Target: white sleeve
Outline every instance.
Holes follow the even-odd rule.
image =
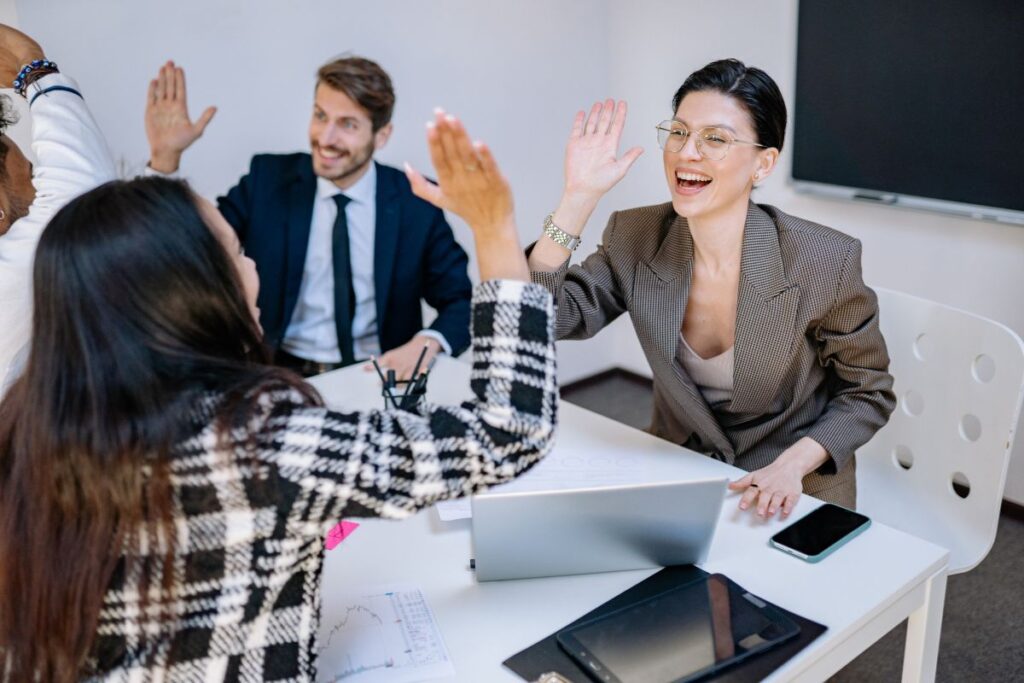
[[[71,199],[116,177],[115,165],[101,133],[84,102],[75,81],[61,74],[50,74],[39,79],[29,90],[33,150],[37,161],[32,172],[36,195],[27,215],[14,223],[6,234],[0,237],[0,397],[16,375],[19,357],[29,338],[31,326],[31,279],[34,255],[39,238],[52,216]]]

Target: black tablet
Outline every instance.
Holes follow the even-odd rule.
[[[752,595],[723,575],[714,574],[595,619],[562,630],[557,635],[558,644],[595,679],[607,683],[681,683],[699,679],[797,636],[800,629],[795,622],[771,605]]]

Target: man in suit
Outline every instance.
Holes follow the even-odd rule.
[[[308,376],[380,355],[381,365],[395,370],[399,378],[408,378],[425,348],[424,365],[441,351],[457,356],[468,346],[471,285],[467,275],[467,259],[440,210],[414,196],[403,172],[373,161],[374,152],[386,144],[392,131],[391,119],[395,98],[389,76],[375,62],[357,57],[346,57],[326,63],[318,72],[309,131],[311,153],[279,155],[263,154],[253,157],[248,174],[218,202],[219,209],[238,234],[247,255],[254,259],[262,284],[258,302],[265,339],[274,350],[276,361]],[[188,116],[184,72],[169,61],[150,85],[146,127],[151,149],[150,169],[160,174],[177,171],[182,154],[202,133],[216,111],[210,107],[193,123]],[[429,329],[422,327],[421,298],[439,312]]]

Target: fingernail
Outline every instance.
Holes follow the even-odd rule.
[[[442,115],[444,114],[444,110],[442,107],[438,106],[433,109],[434,114],[437,115]]]
[[[773,514],[777,511],[773,508],[769,508],[768,512],[770,513],[768,514]]]
[[[741,503],[740,505],[740,509],[742,510],[746,510],[748,507],[748,505],[744,503]]]
[[[449,114],[445,116],[445,118],[448,122],[453,123],[456,121],[456,117],[453,115]]]
[[[406,172],[412,174],[413,170],[409,162],[405,161],[403,164],[404,169]]]
[[[426,127],[429,131],[430,130],[435,128],[435,124],[433,121],[429,121],[426,123]]]

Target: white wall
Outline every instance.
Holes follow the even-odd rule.
[[[570,0],[505,3],[474,0],[393,1],[370,5],[336,2],[248,0],[145,2],[125,0],[18,0],[0,0],[0,11],[15,11],[23,28],[39,39],[50,55],[81,82],[115,152],[129,171],[147,159],[141,116],[147,83],[162,61],[171,56],[188,68],[193,113],[212,103],[221,108],[205,137],[188,156],[185,169],[202,192],[212,195],[231,187],[254,152],[304,150],[313,71],[326,58],[350,50],[376,59],[393,75],[398,95],[395,138],[378,157],[386,163],[428,166],[421,126],[438,103],[463,116],[473,134],[490,142],[515,189],[523,242],[533,240],[543,215],[556,204],[561,183],[562,151],[573,112],[606,95],[629,100],[631,110],[623,147],[641,144],[647,150],[627,179],[605,199],[584,236],[581,256],[593,248],[610,210],[667,200],[652,126],[670,113],[670,97],[687,74],[713,59],[732,55],[772,73],[792,104],[795,70],[796,0],[689,2],[678,0]],[[775,175],[757,192],[757,200],[851,233],[863,241],[865,278],[871,284],[903,290],[995,318],[1024,335],[1024,267],[1024,229],[933,214],[820,199],[795,194],[786,183],[791,160],[787,148]],[[566,382],[617,365],[643,373],[650,373],[627,320],[623,318],[593,340],[560,346],[561,377]],[[1008,494],[1024,503],[1024,439],[1018,441]],[[459,240],[471,247],[468,230],[453,220]]]

